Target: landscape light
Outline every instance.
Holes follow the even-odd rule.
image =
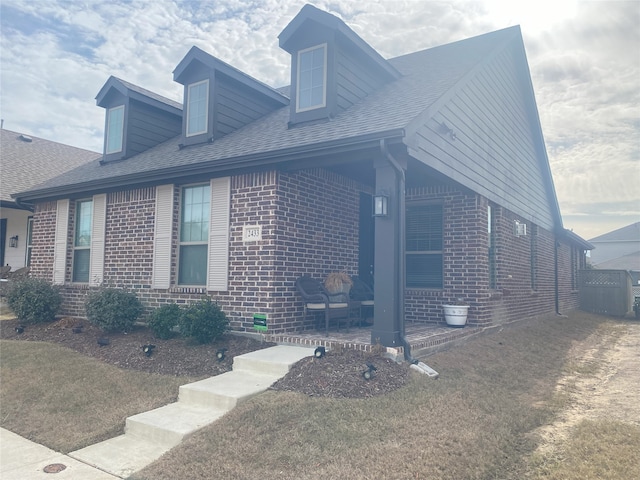
[[[316,348],[314,352],[314,357],[317,358],[321,358],[325,356],[326,352],[326,350],[324,346],[320,346]]]
[[[218,361],[218,362],[222,362],[225,358],[225,353],[226,355],[227,348],[222,348],[216,351],[216,357]]]
[[[377,369],[373,364],[367,363],[367,370],[365,370],[362,374],[363,378],[368,381],[368,380],[372,379],[375,375],[375,373],[374,373]]]
[[[23,325],[19,325],[15,327],[15,332],[19,334],[22,334],[24,332],[25,328],[25,326]]]
[[[97,339],[97,342],[100,347],[106,346],[110,344],[110,342],[109,338],[103,337],[101,337]]]
[[[149,357],[151,356],[156,346],[151,344],[146,344],[148,345],[143,345],[142,348],[143,351],[146,356]]]

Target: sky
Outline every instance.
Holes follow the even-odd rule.
[[[105,111],[94,103],[97,94],[111,74],[181,103],[182,87],[172,80],[172,72],[193,44],[274,88],[289,84],[289,55],[279,48],[277,36],[307,2],[338,16],[386,59],[515,25],[521,26],[549,160],[564,226],[587,240],[640,220],[640,0],[617,1],[551,0],[315,0],[53,0],[0,0],[0,114],[6,129],[96,151],[102,152]]]

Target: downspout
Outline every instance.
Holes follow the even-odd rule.
[[[397,192],[398,218],[398,257],[397,261],[398,267],[399,280],[396,284],[398,289],[397,294],[399,305],[399,322],[400,338],[403,348],[405,360],[411,364],[416,364],[419,362],[411,356],[410,345],[405,336],[405,171],[391,154],[388,149],[384,139],[380,139],[380,148],[382,153],[396,171],[396,177],[398,184]]]
[[[558,256],[559,242],[556,236],[554,239],[554,267],[555,297],[555,309],[557,315],[561,315],[560,309],[559,292],[559,275]]]

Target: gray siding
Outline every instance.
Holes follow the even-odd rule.
[[[546,160],[537,156],[534,138],[535,125],[531,123],[525,100],[529,94],[517,76],[515,47],[509,47],[494,58],[461,88],[454,88],[454,92],[433,115],[418,128],[414,137],[409,140],[411,154],[425,163],[492,201],[541,226],[551,230],[554,226],[553,207],[550,201],[542,167]],[[456,134],[455,140],[441,127],[443,123]]]
[[[371,69],[366,67],[355,55],[351,54],[347,51],[338,49],[336,53],[336,76],[337,88],[336,86],[338,112],[345,110],[382,86],[384,82],[380,78],[376,78],[375,74]]]
[[[265,115],[274,109],[274,105],[266,101],[264,97],[256,94],[245,87],[234,85],[233,82],[225,80],[223,77],[216,80],[214,91],[215,98],[214,115],[214,138],[219,138],[240,128]]]
[[[127,138],[126,146],[127,150],[126,155],[128,157],[142,152],[148,149],[180,134],[182,127],[182,118],[176,115],[172,115],[131,99],[129,105],[126,134]]]

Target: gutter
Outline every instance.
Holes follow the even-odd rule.
[[[400,340],[402,344],[405,360],[411,364],[418,364],[419,362],[411,356],[411,347],[405,335],[405,180],[405,172],[397,161],[391,154],[388,149],[385,139],[380,139],[380,149],[382,153],[396,171],[396,177],[398,184],[397,192],[398,200],[398,241],[399,245],[398,252],[398,267],[399,281],[396,282],[397,288],[397,296],[399,304],[398,313],[400,336]]]

